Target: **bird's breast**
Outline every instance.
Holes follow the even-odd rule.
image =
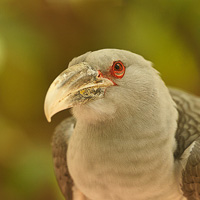
[[[152,199],[153,200],[159,199],[165,200],[169,199],[178,200],[181,194],[175,179],[173,165],[173,156],[169,155],[166,150],[168,143],[167,139],[161,138],[154,139],[153,145],[151,139],[146,138],[142,140],[135,141],[131,139],[119,138],[110,138],[106,136],[98,137],[88,133],[87,138],[86,136],[75,133],[70,140],[67,157],[68,159],[68,165],[70,173],[77,187],[91,200],[134,200],[148,200]],[[166,192],[168,195],[166,198]]]

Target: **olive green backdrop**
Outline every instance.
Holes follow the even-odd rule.
[[[162,77],[168,85],[178,87],[200,95],[200,0],[194,0],[118,0],[33,0],[0,0],[0,7],[0,198],[7,200],[54,200],[63,199],[61,195],[54,177],[51,156],[51,139],[54,128],[63,118],[69,115],[69,111],[64,111],[54,116],[51,124],[47,123],[43,110],[43,105],[46,92],[50,84],[59,73],[64,70],[71,59],[88,51],[106,48],[115,48],[126,49],[142,55],[153,62],[156,69],[160,71]]]

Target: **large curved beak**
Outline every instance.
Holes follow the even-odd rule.
[[[70,67],[64,71],[54,80],[49,89],[46,95],[44,106],[44,109],[46,117],[49,122],[51,121],[51,117],[58,112],[63,110],[74,106],[78,104],[83,104],[91,100],[102,98],[104,96],[105,90],[108,87],[114,85],[112,81],[107,78],[104,78],[101,73],[93,68],[85,62],[83,62],[76,65]]]

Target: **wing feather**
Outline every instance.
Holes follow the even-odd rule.
[[[186,163],[185,167],[182,172],[182,182],[181,186],[184,196],[189,200],[200,200],[200,98],[178,90],[174,89],[170,89],[170,92],[177,106],[177,109],[179,113],[178,126],[176,134],[177,148],[174,154],[175,159],[183,159],[182,155],[189,149],[190,150],[186,158]]]
[[[174,155],[176,159],[180,159],[184,151],[199,137],[200,137],[200,98],[196,96],[187,93],[180,90],[170,88],[170,92],[172,97],[176,104],[179,115],[178,123],[178,127],[175,135],[177,142],[177,148],[174,154]]]
[[[200,198],[200,139],[199,139],[195,141],[195,143],[194,147],[193,147],[187,162],[185,169],[183,170],[182,177],[182,190],[184,194],[185,198],[186,196],[188,200],[199,200]]]
[[[72,200],[73,194],[72,189],[74,184],[68,170],[66,156],[69,138],[73,131],[75,124],[76,123],[74,118],[70,117],[61,122],[61,124],[57,127],[53,136],[52,145],[53,160],[54,164],[54,169],[57,181],[60,188],[66,200]]]

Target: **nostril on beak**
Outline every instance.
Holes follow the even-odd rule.
[[[99,70],[98,71],[98,75],[97,76],[98,78],[102,78],[103,76],[102,72]]]

